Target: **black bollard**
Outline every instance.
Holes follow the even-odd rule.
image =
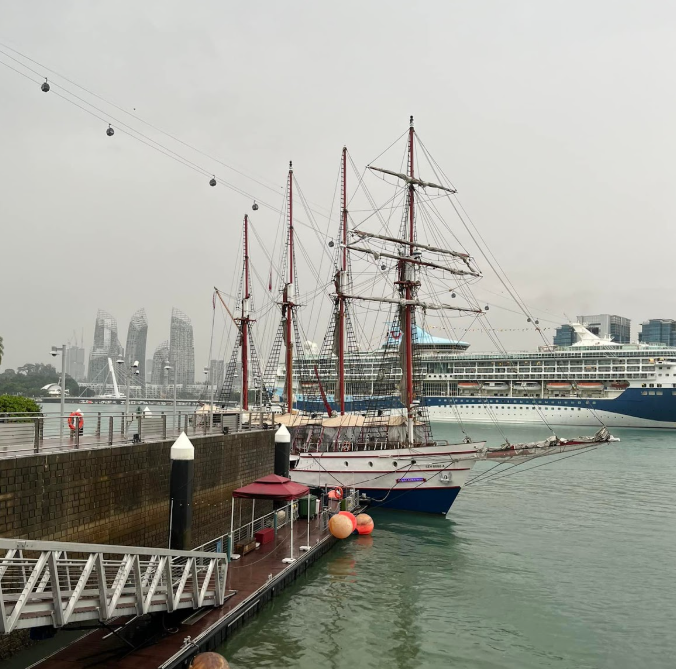
[[[274,474],[289,478],[290,448],[291,435],[285,425],[281,425],[275,434],[275,446],[274,469]]]
[[[191,534],[193,491],[194,469],[194,448],[191,442],[183,431],[171,448],[170,505],[169,548],[177,550],[188,550],[192,549]]]

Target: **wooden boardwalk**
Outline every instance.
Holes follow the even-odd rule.
[[[321,531],[319,519],[310,520],[310,551],[300,551],[300,546],[307,544],[307,520],[300,519],[294,523],[294,563],[286,564],[282,559],[290,556],[290,527],[286,525],[279,530],[275,541],[262,546],[230,564],[228,572],[227,588],[235,592],[221,608],[206,608],[199,611],[183,611],[155,617],[150,621],[146,618],[117,620],[114,629],[119,630],[117,635],[111,633],[111,629],[98,628],[33,667],[56,669],[138,669],[186,667],[196,653],[214,649],[236,629],[329,549],[336,541],[329,533]],[[185,637],[190,637],[191,643],[184,644]],[[124,623],[129,623],[124,629],[120,629]],[[150,641],[152,645],[142,646]]]

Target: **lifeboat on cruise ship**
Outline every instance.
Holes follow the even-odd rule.
[[[458,382],[458,390],[476,390],[482,388],[482,383],[476,382]]]
[[[549,390],[562,391],[571,390],[573,385],[569,382],[548,382],[545,387]]]
[[[538,382],[521,382],[515,385],[515,389],[522,390],[540,390],[542,385]]]
[[[483,384],[483,390],[506,390],[510,387],[506,382],[487,382]]]
[[[598,382],[577,382],[576,384],[579,390],[584,391],[601,391],[605,389],[604,383]]]

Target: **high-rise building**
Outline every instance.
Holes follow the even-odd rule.
[[[225,360],[211,360],[210,363],[208,377],[207,381],[208,385],[213,386],[218,390],[222,386],[225,373]]]
[[[145,309],[141,308],[133,314],[129,324],[125,350],[125,366],[126,370],[130,370],[135,361],[139,361],[139,377],[140,385],[144,388],[146,381],[146,348],[148,324]]]
[[[71,345],[66,348],[66,373],[78,382],[86,381],[85,367],[85,351],[84,347],[80,347],[76,345]]]
[[[152,383],[155,385],[167,385],[168,381],[168,375],[164,368],[169,360],[169,342],[166,340],[157,346],[154,353],[152,363]]]
[[[145,364],[146,384],[154,383],[153,376],[153,358],[146,360]]]
[[[195,369],[193,330],[189,317],[174,307],[172,311],[170,331],[169,354],[170,364],[173,368],[177,385],[194,385]]]
[[[630,332],[631,320],[617,315],[605,314],[599,314],[597,315],[577,316],[577,320],[591,332],[602,338],[610,338],[613,342],[622,344],[631,342]]]
[[[672,319],[651,319],[641,324],[641,331],[639,334],[639,341],[652,344],[663,344],[667,346],[676,346],[676,321]]]
[[[564,324],[557,328],[553,340],[553,344],[556,346],[572,346],[577,341],[577,337],[572,326],[568,324]]]
[[[124,351],[118,339],[116,318],[102,310],[98,310],[96,319],[93,344],[89,359],[88,381],[102,383],[107,379],[108,367],[107,359],[110,358],[114,361],[122,356]]]

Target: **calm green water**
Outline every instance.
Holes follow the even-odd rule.
[[[371,538],[350,538],[340,544],[220,649],[234,669],[273,668],[412,668],[523,669],[553,667],[560,669],[676,668],[676,431],[614,430],[623,442],[527,471],[517,467],[518,474],[468,487],[460,494],[447,519],[374,510],[376,528]],[[522,427],[508,429],[510,439],[546,437],[544,430]],[[471,428],[472,437],[499,439],[492,428]],[[453,427],[436,426],[436,437],[456,438]]]

